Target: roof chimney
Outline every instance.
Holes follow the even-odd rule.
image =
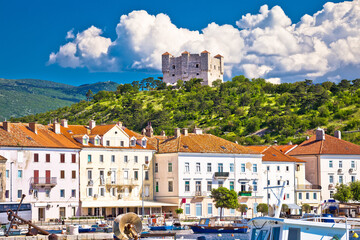
[[[145,136],[146,134],[146,132],[145,127],[141,132],[141,134]]]
[[[60,128],[60,124],[56,122],[54,122],[53,125],[53,130],[56,134],[60,134],[61,132]]]
[[[174,134],[176,138],[180,137],[181,133],[180,132],[180,128],[175,128],[175,130]]]
[[[337,130],[336,130],[334,134],[335,137],[339,139],[341,139],[341,131]]]
[[[61,122],[61,126],[65,127],[63,128],[68,128],[68,123],[67,119],[62,119]]]
[[[319,128],[316,130],[316,139],[317,141],[321,140],[325,140],[325,133],[323,129]]]
[[[31,122],[30,124],[29,122],[29,127],[31,131],[33,131],[36,135],[37,133],[37,127],[35,122]]]
[[[164,130],[162,130],[160,134],[161,136],[165,137],[166,135]]]
[[[96,124],[95,120],[90,120],[89,123],[89,128],[90,130],[94,128],[95,128]]]
[[[7,121],[4,121],[3,123],[3,127],[5,131],[10,132],[11,130],[11,122]]]
[[[150,138],[151,137],[153,137],[153,129],[151,125],[151,122],[149,122],[145,129],[146,129],[146,136]]]
[[[198,134],[203,134],[202,129],[195,126],[193,133]]]
[[[123,126],[122,122],[120,121],[118,121],[117,124],[121,129]]]
[[[183,128],[183,134],[184,136],[188,136],[188,128]]]
[[[309,140],[311,138],[308,136],[306,136],[306,140]]]

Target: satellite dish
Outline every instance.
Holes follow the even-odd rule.
[[[116,217],[114,221],[113,228],[114,234],[117,238],[126,240],[127,239],[133,239],[137,240],[139,238],[140,234],[142,231],[142,222],[140,218],[137,214],[133,213],[126,213],[128,214],[123,214]]]

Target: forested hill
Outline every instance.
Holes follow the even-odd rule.
[[[90,119],[95,119],[98,123],[106,123],[121,121],[129,128],[140,132],[150,120],[156,134],[159,134],[161,130],[165,130],[167,135],[172,135],[175,127],[187,127],[191,130],[195,125],[204,129],[208,133],[223,137],[232,141],[237,141],[241,144],[273,144],[275,140],[279,143],[284,144],[289,142],[298,143],[304,140],[309,131],[319,127],[325,127],[328,134],[333,134],[335,130],[343,130],[342,138],[360,145],[360,132],[346,132],[360,129],[360,78],[352,81],[343,80],[338,84],[327,82],[315,85],[311,80],[293,83],[285,83],[278,85],[268,83],[263,79],[250,80],[242,76],[236,76],[230,82],[221,83],[217,82],[215,87],[201,86],[199,78],[186,82],[178,81],[176,87],[166,86],[160,81],[156,80],[136,82],[119,86],[116,92],[99,91],[90,102],[82,101],[69,107],[64,107],[57,110],[12,120],[27,122],[36,121],[47,125],[50,119],[68,119],[71,124],[87,124]]]
[[[11,117],[19,117],[51,110],[70,105],[80,101],[86,99],[86,93],[90,90],[95,93],[101,90],[115,91],[118,85],[116,82],[101,82],[77,86],[68,85],[49,81],[34,79],[6,79],[0,78],[0,122]]]

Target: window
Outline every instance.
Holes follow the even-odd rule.
[[[5,198],[9,198],[9,190],[6,190],[5,193]]]
[[[137,180],[138,180],[138,171],[136,169],[134,172],[134,179]]]
[[[280,166],[277,166],[277,171],[280,171]]]
[[[60,154],[60,163],[65,163],[65,154]]]
[[[110,141],[108,139],[106,142],[106,146],[110,146]]]
[[[137,163],[138,163],[138,156],[134,156],[134,162]]]
[[[103,188],[100,188],[100,193],[98,194],[102,197],[106,196],[105,195],[105,188],[101,187]]]
[[[168,181],[168,192],[173,192],[173,181]]]
[[[223,187],[223,181],[218,181],[218,187]]]
[[[87,192],[87,196],[91,196],[89,197],[93,196],[93,188],[90,187],[86,190],[89,190]]]
[[[18,170],[18,178],[22,178],[22,174],[23,176],[22,172],[23,174],[22,170]]]
[[[298,196],[300,197],[298,197],[300,201],[302,198],[302,193],[298,193],[300,194]]]
[[[234,181],[230,181],[230,190],[234,190]]]
[[[115,160],[115,155],[111,155],[111,162],[113,162],[114,164]]]
[[[244,182],[240,182],[240,190],[242,191],[246,191],[246,184],[248,183]]]
[[[333,198],[334,194],[334,191],[330,191],[330,198]]]
[[[223,172],[223,163],[218,163],[218,172]]]
[[[155,185],[155,192],[159,192],[159,182],[156,182]]]
[[[296,167],[296,171],[300,171],[300,164],[297,164]]]
[[[187,161],[185,164],[185,172],[189,173],[190,171],[189,163]]]
[[[175,69],[175,65],[172,65],[172,69]]]
[[[187,203],[185,205],[185,213],[186,215],[190,215],[190,205],[191,204]]]
[[[124,141],[120,141],[120,146],[123,147],[124,147]]]
[[[142,141],[142,146],[145,147],[146,147],[146,144],[147,142],[144,138]]]
[[[127,163],[128,161],[128,156],[126,154],[124,157],[124,162]]]
[[[212,181],[207,181],[207,191],[211,191],[212,189]]]
[[[87,139],[84,135],[83,140],[83,145],[88,145],[88,137]]]
[[[355,168],[355,161],[351,161],[351,168]]]
[[[33,190],[34,198],[38,198],[38,190],[36,189]]]
[[[71,197],[75,198],[76,196],[76,189],[72,189],[71,196]]]
[[[329,178],[329,183],[332,183],[330,184],[334,183],[334,179],[332,175],[330,175]]]
[[[331,160],[329,160],[329,168],[333,168],[333,161]]]
[[[258,188],[257,183],[257,181],[255,180],[253,180],[253,191],[256,192]]]
[[[61,218],[65,218],[66,216],[65,211],[65,207],[60,207],[59,210],[59,217]]]
[[[257,172],[257,164],[253,164],[253,172]]]
[[[234,163],[230,163],[230,172],[234,172]]]
[[[306,199],[309,200],[310,199],[310,195],[307,191],[306,195]]]
[[[268,195],[268,199],[272,198],[271,197],[270,192]]]
[[[104,162],[104,156],[102,155],[99,156],[99,161],[102,162]]]
[[[73,170],[72,173],[72,179],[76,179],[76,170]]]
[[[195,183],[196,191],[197,193],[201,193],[201,181],[196,181]]]
[[[76,163],[76,154],[72,154],[72,163]]]
[[[267,166],[267,171],[270,171],[270,166]]]
[[[111,188],[111,194],[112,196],[116,196],[116,188]]]
[[[92,178],[92,170],[88,170],[88,180],[91,180]]]
[[[92,157],[89,153],[88,158],[88,163],[91,163],[92,161]]]
[[[207,163],[207,172],[212,172],[212,167],[211,163]]]
[[[196,163],[196,171],[198,174],[201,170],[200,163]]]
[[[172,163],[169,162],[168,165],[168,172],[172,172]]]
[[[289,166],[286,166],[286,171],[289,171]]]
[[[339,162],[339,168],[342,168],[343,166],[343,164],[341,160]]]
[[[242,163],[241,166],[241,172],[245,172],[245,163]]]
[[[270,185],[270,180],[267,180],[267,185]]]
[[[339,176],[339,183],[342,184],[343,182],[343,176]]]
[[[147,156],[145,156],[145,164],[148,164],[149,162],[149,157]]]
[[[290,197],[290,195],[288,194],[286,194],[286,198],[289,199]]]
[[[17,193],[18,197],[18,198],[22,198],[22,190],[18,190],[18,195]]]
[[[145,180],[149,180],[149,172],[147,171],[145,171]]]
[[[213,210],[212,209],[212,203],[208,203],[208,208],[207,206],[208,212],[208,214],[211,215]]]
[[[46,154],[46,162],[50,162],[50,154]]]
[[[50,196],[50,189],[46,189],[45,191],[45,195],[48,199]]]
[[[356,180],[355,176],[351,176],[351,182],[355,182]]]
[[[100,139],[99,138],[95,138],[95,145],[99,145],[100,143]]]
[[[60,172],[60,178],[63,179],[65,178],[65,172],[66,171],[62,170]]]
[[[313,193],[313,199],[317,199],[317,193]]]
[[[286,185],[289,185],[289,180],[286,180]]]
[[[124,171],[123,173],[123,177],[124,179],[128,179],[128,171]]]
[[[280,185],[281,183],[281,181],[279,180],[277,180],[277,185]]]
[[[9,178],[9,170],[6,170],[6,178]]]
[[[158,163],[155,163],[155,170],[154,170],[156,174],[158,171]]]
[[[185,181],[185,192],[189,192],[190,190],[190,182],[189,181]]]
[[[150,195],[150,186],[149,185],[145,185],[145,197],[149,197]]]
[[[60,189],[60,196],[61,198],[65,198],[65,189]]]
[[[39,157],[38,153],[34,153],[34,162],[38,162],[39,161]]]
[[[230,209],[230,214],[235,214],[235,209]]]
[[[197,217],[201,217],[202,215],[202,203],[196,203],[195,208],[196,206],[196,215]]]
[[[136,140],[134,139],[133,138],[130,142],[131,147],[132,146],[135,146],[136,144]]]
[[[199,68],[199,64],[196,64],[195,67],[198,68]]]

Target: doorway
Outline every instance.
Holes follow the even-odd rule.
[[[38,208],[38,221],[45,221],[45,208]]]

